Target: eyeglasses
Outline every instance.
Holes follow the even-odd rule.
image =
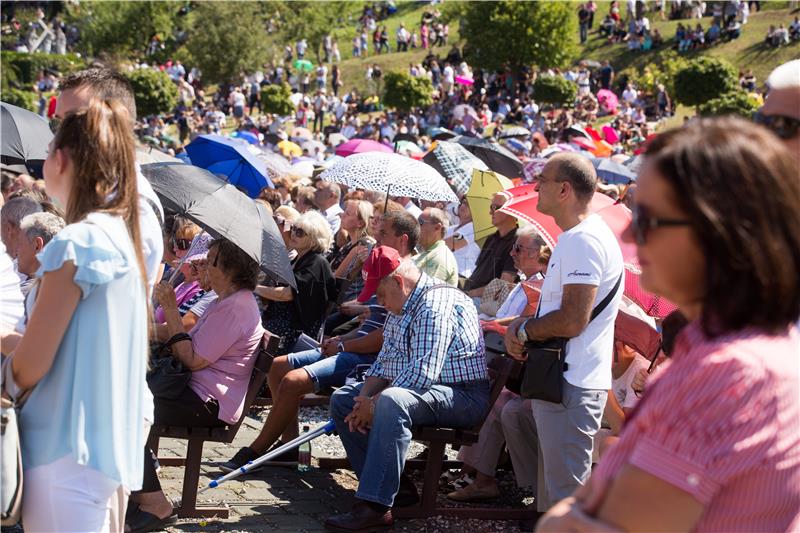
[[[308,234],[302,228],[293,225],[290,229],[292,235],[297,238],[302,238],[306,236]]]
[[[800,133],[800,120],[790,117],[779,115],[765,115],[759,111],[753,114],[753,121],[766,127],[782,139],[792,139]]]
[[[647,208],[641,205],[635,205],[632,211],[632,215],[631,228],[636,244],[641,246],[646,243],[649,231],[662,227],[672,227],[687,226],[691,224],[688,220],[673,219],[653,217],[649,213]]]
[[[173,236],[172,240],[174,247],[182,251],[188,250],[191,247],[192,239],[178,239]]]
[[[503,206],[490,205],[489,209],[489,213],[492,214],[503,207]]]

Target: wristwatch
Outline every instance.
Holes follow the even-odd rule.
[[[518,328],[516,332],[516,336],[520,343],[524,344],[529,341],[528,336],[526,330],[526,326],[530,319],[528,319],[521,324]]]

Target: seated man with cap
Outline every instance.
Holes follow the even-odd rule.
[[[377,303],[373,295],[376,289],[367,285],[357,297],[357,303],[367,306],[367,316],[359,328],[347,334],[328,338],[317,348],[276,357],[273,362],[267,377],[273,401],[273,405],[259,435],[251,444],[240,449],[231,460],[220,464],[220,469],[227,472],[237,469],[271,450],[279,447],[298,436],[297,417],[300,401],[304,395],[332,387],[342,386],[359,365],[372,365],[383,341],[382,330],[388,314],[386,309]],[[264,466],[296,466],[299,452],[296,448],[283,453],[271,461],[264,462]],[[370,270],[370,266],[365,264],[362,275],[367,279],[381,274]]]
[[[351,464],[359,480],[356,502],[349,513],[328,518],[326,525],[330,530],[349,531],[390,526],[393,522],[391,507],[417,503],[416,489],[411,481],[401,476],[414,425],[432,425],[452,427],[473,427],[489,408],[489,385],[482,334],[476,310],[470,298],[456,288],[442,283],[423,273],[409,260],[402,261],[395,249],[380,246],[373,250],[365,265],[365,291],[377,291],[378,300],[389,312],[383,334],[383,346],[363,383],[342,387],[333,394],[330,406],[331,414]]]

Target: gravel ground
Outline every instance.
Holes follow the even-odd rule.
[[[463,532],[479,533],[501,531],[512,533],[523,531],[515,521],[498,521],[444,517],[398,521],[393,531],[414,532]],[[481,504],[487,506],[509,506],[520,507],[534,502],[530,492],[517,487],[512,473],[508,470],[499,470],[498,477],[501,496],[497,501]],[[312,442],[317,455],[341,457],[346,455],[340,439],[333,435],[323,435]],[[302,407],[299,418],[301,427],[306,424],[313,428],[328,421],[329,415],[327,407]],[[355,491],[357,487],[357,479],[351,471],[339,470],[334,475],[341,487]],[[409,448],[409,457],[413,457],[425,449],[424,445],[413,440]],[[421,471],[410,474],[421,490],[423,478]],[[456,459],[457,451],[447,446],[446,453],[448,459]],[[439,497],[441,501],[448,501],[447,505],[455,505],[447,500],[444,491],[440,490]]]

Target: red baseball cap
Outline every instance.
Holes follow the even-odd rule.
[[[379,246],[373,248],[362,269],[362,275],[365,283],[363,289],[357,298],[357,302],[365,303],[376,293],[377,287],[380,281],[395,271],[401,263],[401,259],[399,253],[393,248],[386,246]]]

